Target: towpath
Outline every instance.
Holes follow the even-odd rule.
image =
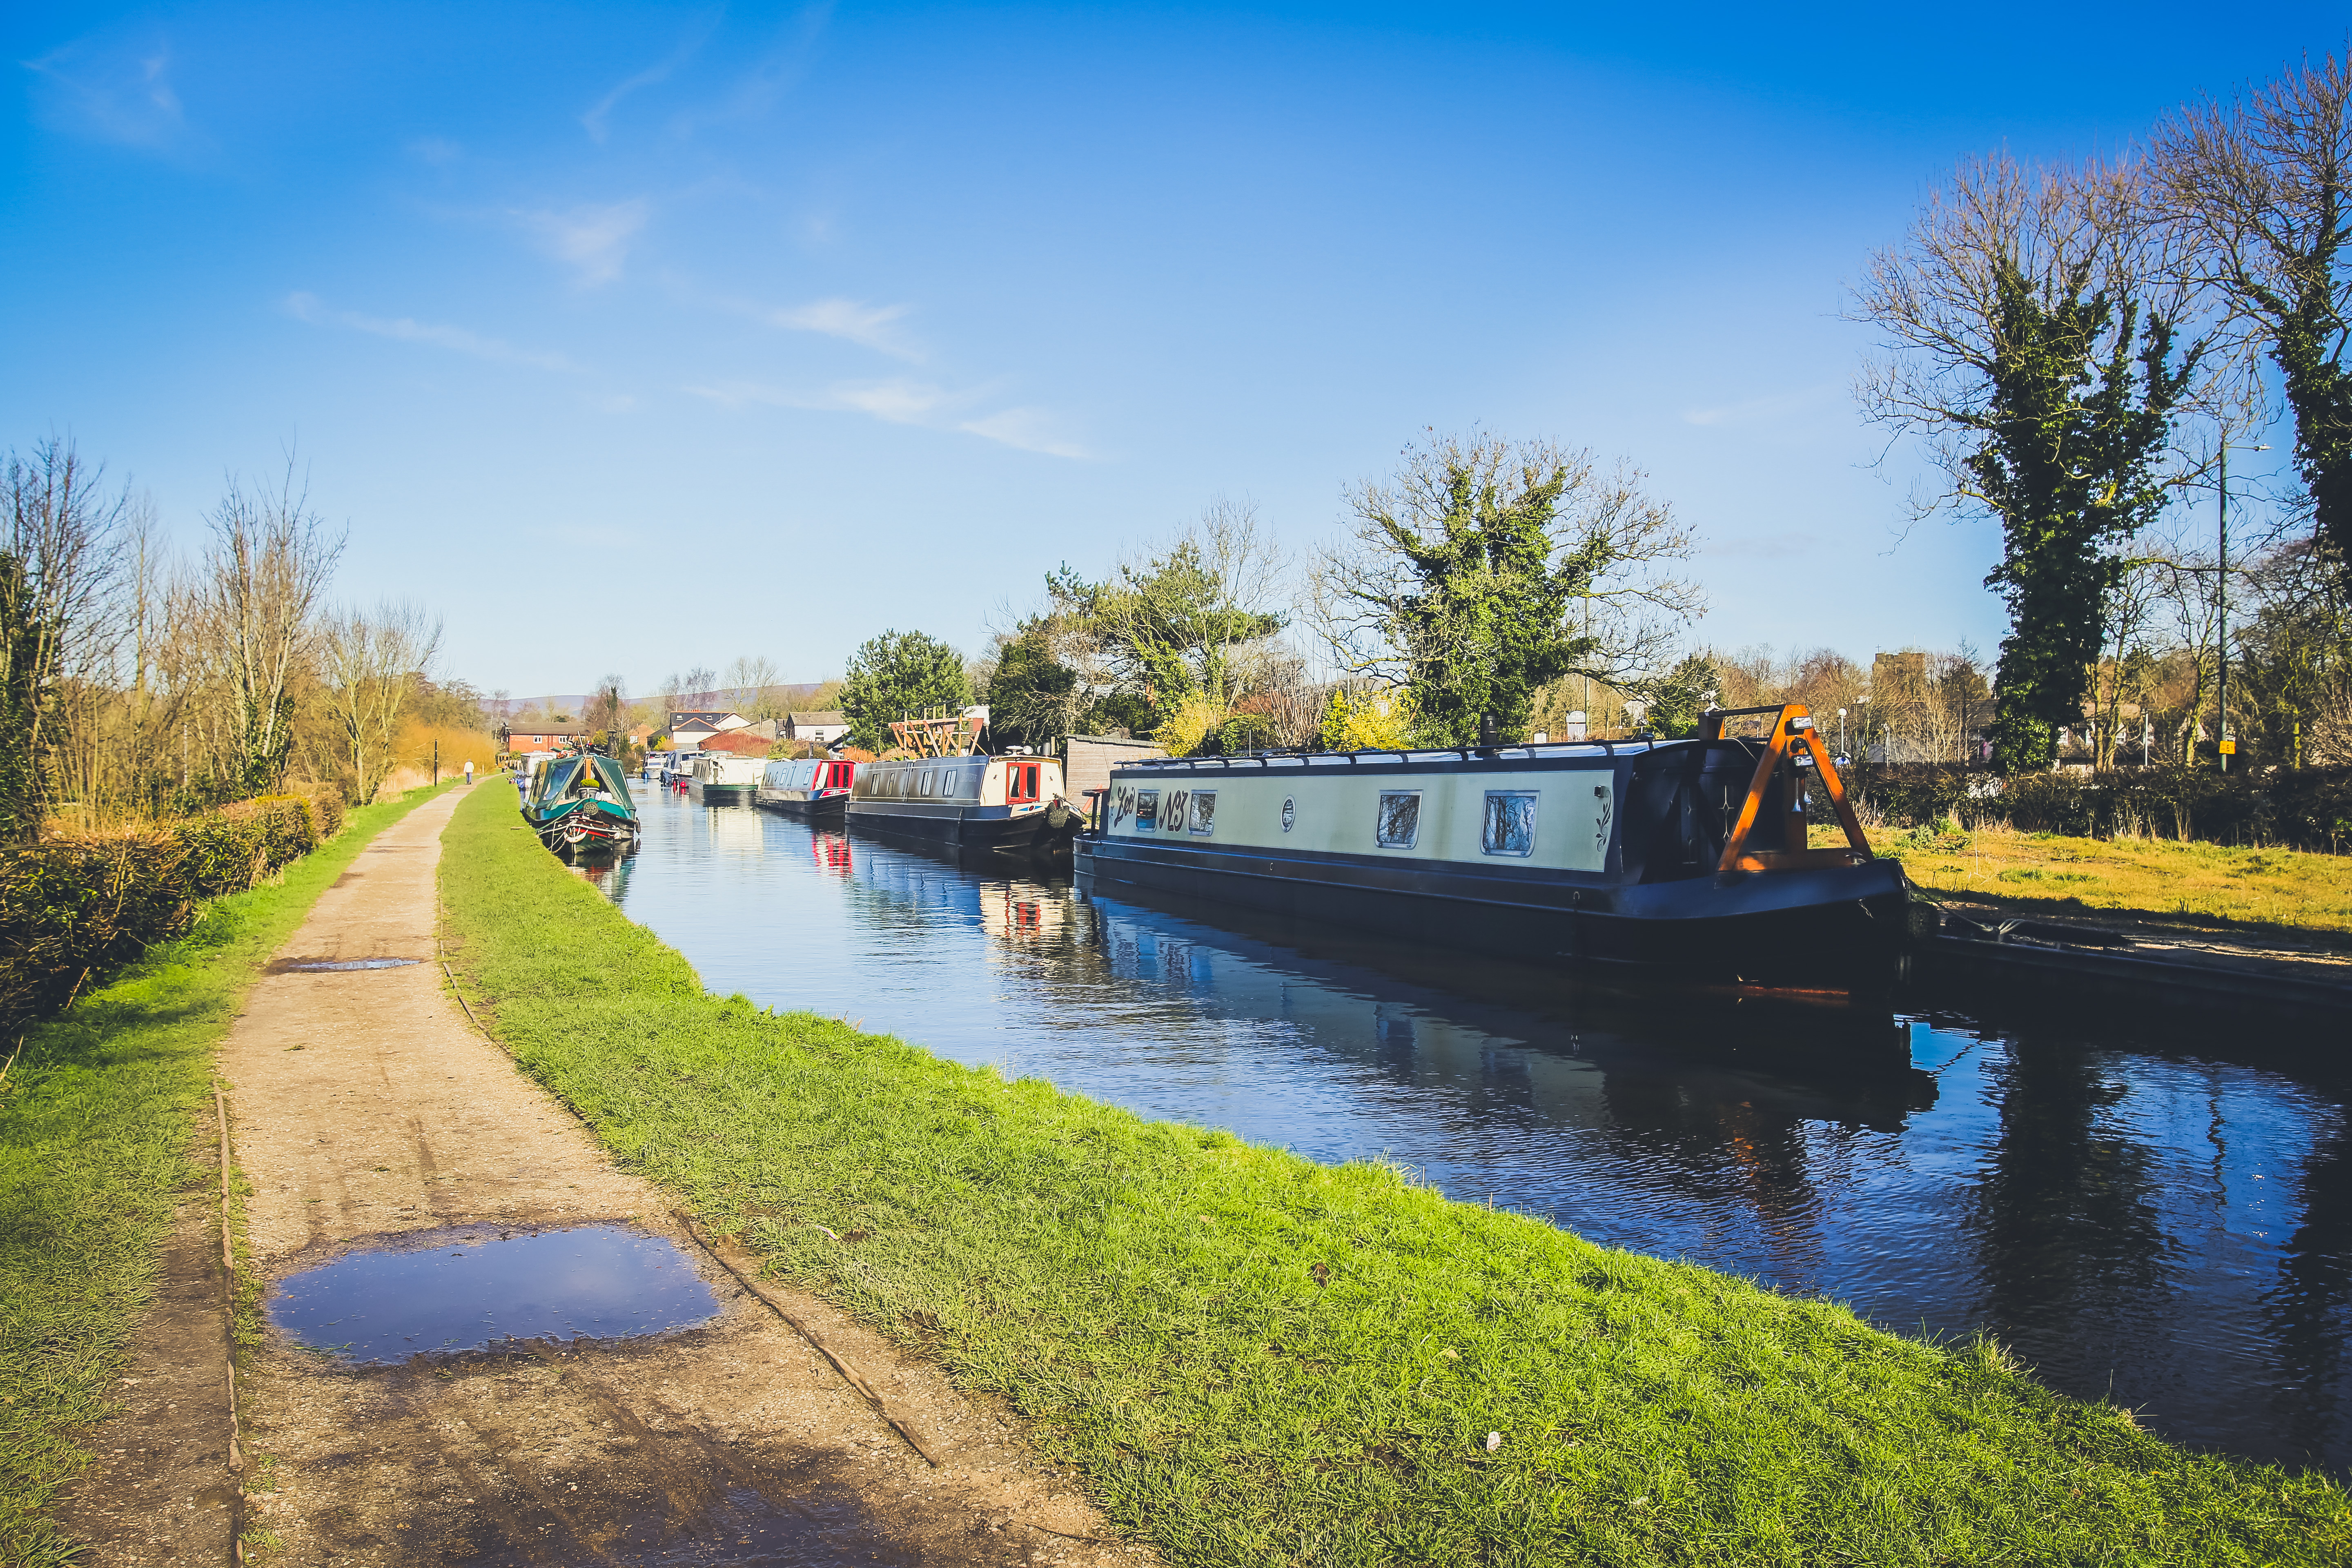
[[[387,829],[326,895],[254,992],[221,1052],[237,1164],[247,1183],[251,1265],[266,1283],[420,1232],[447,1229],[452,1247],[532,1231],[614,1224],[672,1238],[720,1300],[716,1320],[667,1336],[535,1346],[357,1370],[269,1333],[241,1377],[247,1469],[241,1500],[216,1469],[226,1449],[218,1363],[204,1367],[203,1300],[217,1280],[194,1208],[136,1352],[128,1410],[98,1440],[105,1460],[65,1515],[107,1563],[222,1562],[226,1510],[241,1506],[245,1535],[282,1563],[1134,1563],[1149,1554],[1119,1544],[1083,1497],[1026,1448],[1013,1422],[814,1298],[768,1285],[764,1291],[856,1369],[940,1462],[928,1463],[803,1335],[720,1268],[669,1215],[664,1194],[614,1165],[588,1131],[477,1032],[445,991],[436,955],[436,867],[455,791]],[[420,960],[394,967],[319,972],[294,963],[368,959]]]

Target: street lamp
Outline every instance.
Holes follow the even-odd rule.
[[[2218,611],[2217,653],[2217,757],[2220,772],[2226,774],[2229,757],[2235,744],[2230,736],[2227,709],[2228,640],[2227,586],[2229,570],[2227,552],[2227,453],[2231,447],[2225,440],[2219,449],[2217,607]],[[2272,449],[2266,443],[2240,448],[2253,451]]]
[[[1836,711],[1840,721],[1840,731],[1839,752],[1842,758],[1845,755],[1847,747],[1847,734],[1846,728],[1847,710],[1842,707]]]

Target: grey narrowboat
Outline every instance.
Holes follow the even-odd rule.
[[[877,762],[861,765],[846,805],[846,823],[857,830],[954,846],[1014,849],[1045,847],[1066,839],[1076,826],[1076,816],[1061,801],[1061,763],[1052,758],[1018,754],[997,756],[971,754]]]
[[[843,820],[856,774],[869,764],[827,758],[771,761],[767,764],[755,792],[755,804],[765,808],[814,821],[835,823]]]
[[[1707,715],[1696,739],[1127,761],[1116,764],[1076,853],[1081,885],[1133,887],[1243,904],[1286,916],[1368,929],[1412,941],[1549,962],[1636,965],[1690,978],[1855,990],[1892,984],[1907,953],[1907,885],[1899,862],[1873,857],[1809,714],[1793,705]],[[1845,832],[1843,846],[1809,847],[1805,803],[1810,787]],[[1725,721],[1753,713],[1769,719],[1760,738],[1726,736]]]

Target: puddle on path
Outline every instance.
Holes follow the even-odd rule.
[[[270,973],[366,971],[416,965],[423,961],[412,958],[394,957],[372,958],[349,960],[287,958],[275,961],[266,967]]]
[[[503,1236],[497,1226],[456,1227],[405,1236],[385,1247],[352,1253],[281,1281],[265,1310],[272,1325],[308,1346],[329,1350],[352,1363],[395,1363],[418,1353],[464,1352],[513,1340],[612,1339],[656,1333],[705,1322],[719,1312],[718,1299],[671,1240],[623,1226],[600,1226]]]
[[[913,1563],[919,1557],[894,1550],[853,1493],[821,1491],[780,1503],[746,1488],[731,1488],[718,1504],[688,1521],[675,1520],[669,1509],[657,1506],[612,1527],[574,1531],[553,1523],[541,1527],[540,1540],[528,1539],[528,1520],[487,1521],[477,1530],[442,1545],[446,1555],[462,1556],[471,1568],[499,1568],[527,1563],[617,1565],[621,1568],[686,1568],[689,1565],[761,1565],[772,1568],[824,1568]]]

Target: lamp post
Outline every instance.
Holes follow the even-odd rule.
[[[2217,558],[2217,759],[2220,772],[2226,774],[2230,755],[2234,744],[2230,734],[2227,707],[2228,670],[2228,648],[2227,587],[2229,573],[2227,520],[2227,453],[2231,447],[2225,440],[2218,454]],[[2272,449],[2265,444],[2242,448],[2255,451]]]
[[[1840,721],[1839,752],[1842,759],[1845,756],[1847,748],[1847,734],[1846,728],[1847,710],[1842,707],[1836,711]]]

